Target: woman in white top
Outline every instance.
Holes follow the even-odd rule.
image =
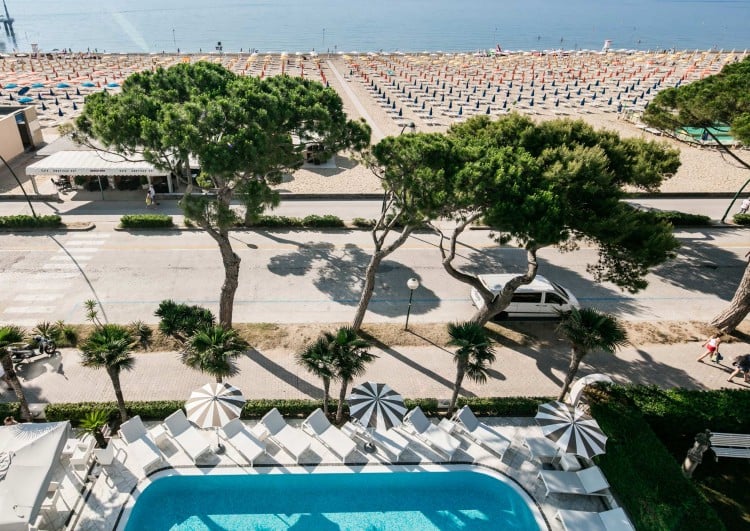
[[[700,362],[707,356],[719,353],[719,346],[721,342],[720,333],[715,333],[702,345],[707,349],[696,361]]]

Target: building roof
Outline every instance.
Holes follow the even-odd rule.
[[[159,176],[168,175],[168,171],[158,169],[146,161],[135,161],[125,160],[122,156],[90,150],[88,151],[59,151],[45,158],[26,167],[26,175],[41,175],[122,176],[136,175]]]

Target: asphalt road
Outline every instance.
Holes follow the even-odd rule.
[[[216,311],[223,272],[215,242],[199,231],[122,232],[113,230],[114,224],[98,221],[96,231],[22,235],[0,234],[0,321],[31,325],[42,320],[84,321],[83,300],[97,299],[110,322],[127,322],[137,319],[156,323],[153,313],[160,301],[169,298],[204,305]],[[291,231],[233,231],[232,244],[242,259],[239,289],[235,300],[234,322],[345,322],[351,320],[358,298],[363,272],[373,246],[368,231],[295,232]],[[569,287],[584,304],[610,311],[628,320],[672,320],[705,319],[717,313],[731,297],[743,273],[750,229],[700,229],[676,233],[683,245],[678,258],[649,274],[649,288],[632,296],[611,285],[594,283],[585,266],[596,260],[596,249],[585,248],[565,254],[549,248],[540,251],[540,273]],[[417,277],[422,284],[415,292],[411,316],[412,322],[444,322],[468,317],[473,312],[467,286],[451,278],[442,270],[434,236],[418,234],[384,263],[367,320],[381,322],[403,322],[408,301],[407,278]],[[461,260],[477,272],[522,271],[525,255],[517,249],[495,247],[485,231],[470,231],[460,249]]]

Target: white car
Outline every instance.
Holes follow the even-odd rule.
[[[570,312],[572,308],[580,308],[579,302],[570,290],[541,276],[537,275],[530,284],[522,285],[516,290],[509,306],[494,319],[503,319],[509,317],[542,318],[559,317],[559,313]],[[500,292],[505,284],[519,275],[513,274],[489,274],[477,276],[483,285],[496,294]],[[473,304],[478,308],[483,308],[485,304],[478,290],[472,287],[471,296]]]

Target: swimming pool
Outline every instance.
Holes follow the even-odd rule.
[[[140,494],[128,518],[126,531],[146,530],[287,530],[438,530],[538,530],[543,520],[530,498],[518,487],[500,476],[464,469],[444,472],[404,471],[399,472],[325,473],[255,473],[247,475],[207,475],[173,476],[156,479]]]

